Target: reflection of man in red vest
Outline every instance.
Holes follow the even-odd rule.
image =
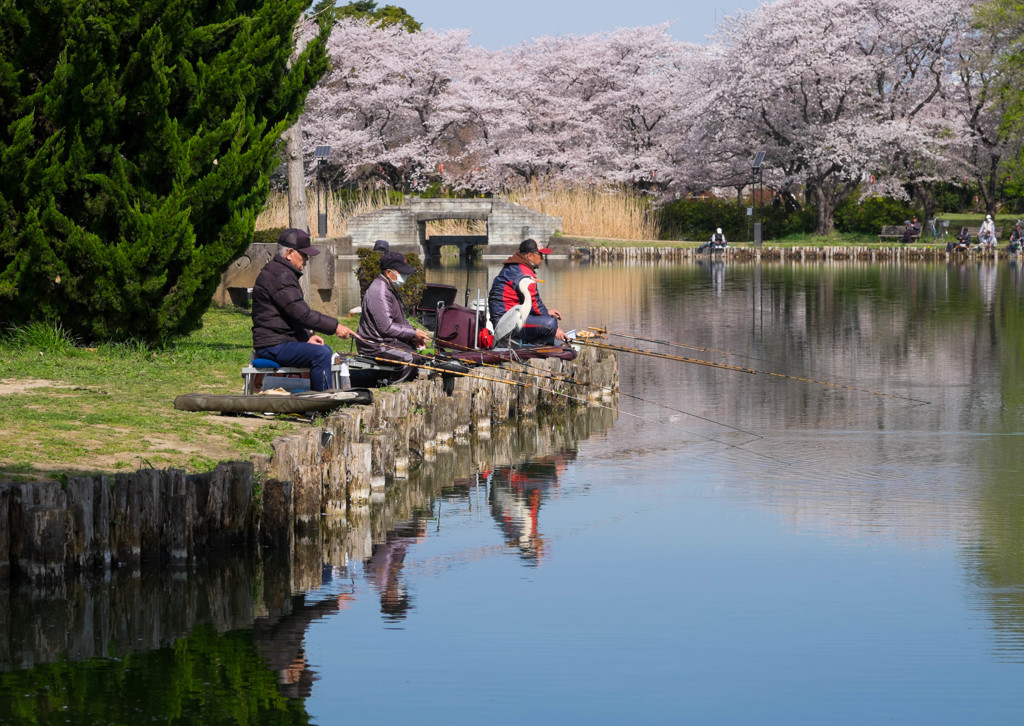
[[[569,452],[565,452],[527,462],[518,467],[501,468],[491,473],[491,503],[492,515],[500,525],[508,545],[518,547],[521,558],[536,564],[545,558],[547,549],[545,540],[539,529],[539,508],[553,488],[557,488],[567,462],[575,456]]]
[[[534,239],[526,239],[520,244],[518,252],[504,261],[502,270],[493,281],[488,300],[491,321],[495,326],[507,311],[521,302],[519,288],[520,281],[525,277],[536,279],[536,270],[543,259],[543,255],[552,253],[550,249],[540,248]],[[521,343],[532,343],[544,345],[553,344],[555,340],[565,341],[565,332],[557,325],[562,315],[555,309],[548,310],[542,301],[537,290],[537,286],[534,282],[529,287],[531,299],[530,313],[519,335]]]

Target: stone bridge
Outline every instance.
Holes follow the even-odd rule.
[[[421,253],[427,256],[438,255],[442,246],[456,245],[464,256],[472,246],[481,246],[481,256],[504,259],[515,252],[520,242],[527,238],[534,238],[543,246],[551,246],[554,234],[561,227],[561,219],[543,214],[507,201],[486,198],[460,199],[437,198],[433,199],[411,198],[400,206],[386,207],[348,219],[348,229],[353,248],[372,247],[376,239],[386,239],[395,251]],[[485,235],[435,236],[427,237],[426,222],[447,219],[484,220],[488,229]]]

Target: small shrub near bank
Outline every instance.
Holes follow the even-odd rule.
[[[414,253],[404,255],[407,263],[414,268],[414,272],[408,277],[405,283],[397,292],[398,296],[406,310],[410,311],[418,305],[422,297],[426,284],[424,266],[418,255]],[[360,287],[360,300],[365,294],[372,281],[380,274],[380,261],[383,253],[367,248],[361,248],[356,251],[360,261],[355,273]]]
[[[747,216],[747,207],[722,199],[679,199],[663,205],[659,211],[659,225],[661,229],[661,240],[707,240],[719,226],[730,241],[749,240],[754,220],[761,221],[763,239],[776,239],[795,234],[808,233],[814,230],[815,216],[813,207],[798,208],[781,202],[760,206],[756,210],[756,216]]]
[[[253,243],[272,244],[277,244],[281,233],[284,231],[285,227],[274,227],[265,229],[257,230],[254,232]]]
[[[877,235],[883,226],[900,225],[916,216],[923,226],[923,213],[915,208],[908,202],[888,197],[870,197],[863,200],[852,198],[848,199],[837,208],[835,215],[835,228],[841,232],[851,232],[869,235]]]
[[[664,205],[660,208],[660,223],[663,239],[707,240],[717,227],[721,227],[729,241],[749,239],[748,223],[754,221],[747,216],[747,207],[722,199],[679,199]],[[855,195],[839,206],[835,215],[835,228],[838,233],[871,236],[877,235],[883,226],[902,224],[916,215],[923,225],[923,213],[905,201],[887,197],[870,197],[862,200]],[[761,220],[763,239],[780,239],[814,234],[816,210],[813,205],[798,206],[778,199],[773,202],[757,209],[755,219]]]

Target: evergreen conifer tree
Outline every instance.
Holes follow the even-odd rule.
[[[128,339],[158,341],[196,329],[224,270],[251,243],[255,218],[267,196],[269,172],[278,164],[282,132],[299,117],[306,94],[326,69],[325,41],[330,19],[325,12],[319,34],[289,66],[295,28],[309,2],[299,0],[0,0],[0,327],[40,320],[58,322],[83,340]]]

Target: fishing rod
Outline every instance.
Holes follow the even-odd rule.
[[[735,427],[713,419],[624,392],[619,391],[620,394],[639,401],[661,407],[674,412],[689,416],[750,436],[755,440],[763,439],[764,437],[756,433]],[[538,391],[562,396],[586,405],[592,405],[613,410],[625,415],[655,423],[659,422],[620,409],[580,398],[551,389],[537,387]],[[689,433],[704,439],[727,447],[740,449],[752,454],[780,463],[789,463],[772,456],[750,451],[740,446],[711,437],[697,432],[689,431]],[[495,364],[489,364],[481,362],[481,365],[490,366],[517,373],[542,377],[553,377],[536,372],[512,368],[507,369]],[[570,379],[556,378],[556,380],[569,380],[576,385],[597,386],[598,384],[574,381]],[[603,390],[609,388],[605,386],[600,386]]]
[[[620,337],[685,349],[695,350],[699,352],[710,352],[715,353],[752,360],[763,361],[767,359],[739,354],[723,350],[670,341],[627,334],[608,330],[603,328],[588,325],[588,329],[597,332],[603,336],[608,335]]]
[[[932,402],[926,400],[832,382],[775,372],[741,367],[689,358],[624,346],[616,346],[609,344],[592,343],[584,340],[583,344],[614,350],[691,363],[696,363],[711,367],[737,371],[753,374],[757,374],[809,383],[908,401],[919,404],[928,404]]]
[[[594,386],[599,385],[586,381],[580,381],[574,378],[558,374],[553,374],[536,371],[529,371],[514,369],[506,369],[502,365],[494,363],[487,363],[482,360],[474,362],[474,364],[486,367],[495,368],[502,370],[509,370],[559,382],[565,382],[575,385]],[[446,343],[460,350],[471,352],[476,352],[476,350],[450,341]],[[556,348],[552,345],[552,349],[561,350],[561,348]],[[440,353],[434,357],[440,357]],[[458,362],[465,363],[463,360]]]
[[[618,352],[626,352],[670,360],[696,364],[751,374],[760,373],[757,370],[725,363],[720,363],[666,353],[662,353],[607,343],[594,342],[587,339],[577,339],[578,343],[585,345]]]
[[[462,372],[438,367],[395,360],[390,358],[376,357],[370,358],[375,361],[387,363],[394,365],[407,366],[460,376],[523,387],[529,387],[529,384],[518,381],[476,375],[466,372]]]

